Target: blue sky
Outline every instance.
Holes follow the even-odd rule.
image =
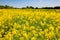
[[[24,7],[28,6],[39,7],[47,7],[45,6],[50,7],[52,6],[52,7],[56,6],[60,6],[60,0],[0,0],[0,5],[7,5],[17,7]]]

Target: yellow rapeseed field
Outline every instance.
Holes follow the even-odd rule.
[[[60,40],[60,9],[0,9],[0,40]]]

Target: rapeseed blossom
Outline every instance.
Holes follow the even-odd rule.
[[[0,40],[60,40],[60,12],[57,11],[58,10],[60,11],[60,9],[50,9],[49,11],[48,9],[46,10],[46,9],[0,9]],[[56,10],[54,11],[54,10]],[[48,11],[47,10],[48,10]],[[57,11],[57,12],[56,11]]]

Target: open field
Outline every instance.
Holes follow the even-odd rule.
[[[0,40],[60,40],[60,9],[0,9]]]

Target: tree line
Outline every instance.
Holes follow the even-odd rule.
[[[5,5],[6,6],[0,5],[0,9],[18,9],[16,7]]]
[[[60,6],[50,7],[40,7],[42,8],[35,7],[35,8],[31,6],[28,6],[20,8],[15,7],[6,5],[5,6],[1,5],[0,4],[0,9],[60,9]]]

